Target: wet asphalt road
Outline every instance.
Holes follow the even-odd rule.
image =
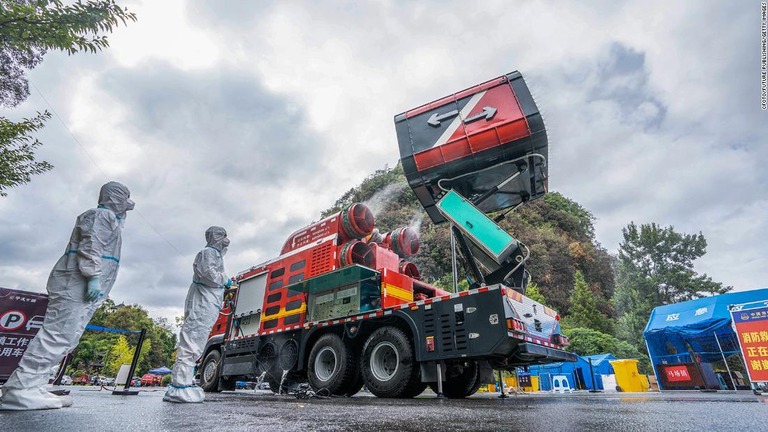
[[[74,406],[60,410],[23,412],[0,412],[0,431],[338,431],[570,431],[685,431],[768,430],[768,397],[755,396],[747,392],[691,393],[578,393],[563,395],[541,394],[516,395],[503,400],[497,398],[498,394],[480,393],[467,400],[439,400],[427,394],[413,400],[384,400],[362,393],[352,398],[341,398],[300,400],[293,396],[277,396],[268,391],[242,391],[209,395],[206,403],[181,405],[162,402],[163,390],[143,391],[137,396],[112,396],[111,392],[85,387],[71,387]]]

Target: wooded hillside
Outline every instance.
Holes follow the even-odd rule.
[[[614,317],[615,313],[610,301],[614,291],[614,275],[611,264],[612,257],[594,240],[593,215],[579,204],[556,192],[551,192],[542,199],[522,206],[514,212],[508,213],[500,226],[531,248],[531,257],[528,262],[528,268],[532,276],[532,282],[549,304],[563,315],[568,315],[571,307],[571,294],[574,289],[576,271],[580,271],[590,290],[594,293],[598,310],[607,317]],[[395,168],[378,170],[367,178],[358,186],[349,190],[330,208],[323,212],[323,217],[333,213],[354,202],[362,202],[368,205],[375,214],[377,227],[383,233],[400,226],[411,225],[418,230],[421,237],[421,251],[411,259],[418,267],[424,280],[451,290],[450,234],[446,223],[436,227],[426,214],[408,185],[401,166]]]

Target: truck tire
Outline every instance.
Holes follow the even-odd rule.
[[[406,389],[400,397],[403,398],[413,398],[419,395],[424,392],[428,385],[427,383],[424,383],[419,380],[417,380],[410,384],[412,385]]]
[[[386,398],[410,398],[415,396],[419,387],[424,390],[420,381],[420,369],[415,360],[414,351],[409,340],[403,331],[397,328],[388,326],[378,329],[371,334],[363,346],[361,366],[364,383],[375,396]]]
[[[446,379],[443,383],[443,395],[448,398],[455,399],[461,399],[475,394],[481,385],[480,374],[480,369],[475,361],[470,361],[466,366],[459,368],[450,368],[446,373]],[[429,383],[429,386],[436,394],[438,390],[437,383]]]
[[[201,365],[200,372],[200,387],[206,392],[218,392],[221,360],[221,353],[216,349],[209,352],[204,359]]]
[[[350,390],[356,379],[357,368],[354,354],[351,348],[345,344],[338,335],[330,333],[319,338],[313,346],[309,356],[308,369],[308,382],[316,392],[326,391],[331,395],[344,395]]]

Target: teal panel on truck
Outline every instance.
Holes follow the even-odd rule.
[[[446,219],[450,221],[459,229],[474,243],[492,257],[498,263],[502,263],[518,246],[517,241],[467,200],[451,189],[437,203],[438,210]]]
[[[312,321],[319,321],[350,316],[377,309],[381,303],[381,291],[378,279],[379,272],[357,265],[353,265],[310,279],[303,282],[305,289],[308,293],[307,308],[307,320]]]
[[[329,273],[303,281],[304,291],[311,294],[318,292],[331,290],[335,288],[358,283],[362,280],[375,278],[378,276],[378,272],[362,266],[356,265],[351,265]]]

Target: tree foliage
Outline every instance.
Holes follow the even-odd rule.
[[[608,353],[612,354],[619,359],[635,359],[639,360],[639,368],[642,373],[650,373],[650,362],[646,354],[628,342],[620,340],[609,334],[596,330],[588,328],[573,328],[564,330],[564,334],[569,338],[570,344],[566,349],[571,352],[584,356]]]
[[[76,1],[70,5],[58,0],[1,0],[0,5],[0,106],[11,108],[26,100],[30,93],[27,72],[39,64],[48,50],[58,50],[73,54],[80,51],[96,52],[108,47],[108,38],[102,33],[109,33],[118,25],[137,20],[136,16],[111,0]],[[27,183],[32,175],[40,174],[53,168],[46,161],[35,161],[34,150],[42,144],[31,135],[41,128],[50,115],[46,112],[17,123],[0,116],[0,196],[6,196],[5,189]]]
[[[103,327],[134,331],[146,330],[145,340],[140,353],[137,374],[145,373],[149,369],[172,364],[176,341],[176,336],[171,325],[163,318],[152,320],[145,309],[138,305],[116,305],[111,299],[107,299],[92,317],[90,324]],[[86,330],[73,354],[71,370],[82,370],[88,373],[116,374],[121,364],[130,364],[138,341],[138,334],[119,334]]]
[[[594,238],[594,216],[587,210],[577,203],[558,193],[549,193],[542,198],[546,204],[553,210],[550,214],[552,224],[576,237],[585,240]]]
[[[116,343],[111,347],[108,355],[108,359],[102,371],[103,374],[115,376],[122,364],[131,364],[134,354],[135,349],[136,348],[129,346],[127,339],[123,336],[118,336]]]
[[[570,313],[571,301],[571,292],[575,284],[576,270],[581,271],[588,284],[592,287],[597,299],[597,306],[601,313],[609,317],[614,317],[614,311],[608,300],[613,296],[614,286],[614,275],[609,254],[593,238],[593,216],[579,204],[556,192],[550,192],[542,199],[528,203],[509,215],[500,223],[501,227],[527,245],[531,251],[531,258],[526,265],[540,292],[548,301],[549,305],[565,316]]]
[[[549,307],[549,302],[541,293],[537,284],[535,283],[530,283],[527,287],[525,294],[528,298]]]
[[[110,32],[120,24],[136,20],[136,15],[115,4],[115,0],[80,1],[67,5],[58,0],[7,1],[0,2],[0,58],[2,62],[0,69],[0,105],[12,107],[29,97],[29,84],[24,72],[37,66],[42,60],[43,55],[49,50],[60,50],[72,54],[81,51],[97,52],[109,46],[107,36],[100,34]]]
[[[639,227],[633,222],[623,229],[624,241],[620,244],[619,255],[619,262],[628,276],[642,277],[651,283],[645,285],[650,288],[649,294],[657,304],[667,304],[699,298],[705,295],[722,294],[728,292],[732,287],[724,287],[722,283],[716,282],[706,275],[698,275],[693,268],[693,262],[705,254],[707,243],[702,233],[694,234],[681,234],[675,231],[673,227],[660,227],[654,223],[644,224]]]
[[[623,229],[623,240],[620,245],[617,267],[617,287],[614,300],[619,313],[620,336],[639,348],[643,347],[642,332],[654,307],[727,292],[733,288],[714,281],[707,274],[699,275],[693,268],[694,261],[705,254],[707,243],[702,233],[694,234],[684,234],[676,232],[673,227],[661,227],[654,223],[637,226],[633,221]]]
[[[598,307],[598,297],[587,284],[581,271],[577,270],[575,273],[575,283],[570,299],[571,304],[569,316],[565,317],[562,324],[564,327],[587,328],[600,331],[609,334],[613,333],[613,324],[610,318],[601,312]]]
[[[102,374],[110,376],[116,376],[119,370],[122,365],[131,365],[135,354],[136,346],[129,345],[128,340],[123,336],[118,336],[116,343],[112,345],[106,357],[105,365],[101,372]],[[152,340],[148,338],[143,341],[141,350],[139,354],[138,364],[140,367],[152,349]],[[140,370],[148,370],[146,369],[140,368]]]
[[[556,192],[550,192],[543,199],[528,203],[506,217],[500,223],[501,227],[531,248],[531,258],[528,262],[528,268],[532,275],[532,282],[547,305],[566,315],[570,307],[570,295],[574,286],[576,270],[580,270],[595,294],[597,307],[602,314],[609,318],[615,315],[614,309],[608,300],[614,295],[614,276],[610,255],[594,240],[593,215],[579,204]],[[355,202],[373,203],[377,227],[383,233],[400,226],[409,225],[417,229],[421,239],[419,253],[408,259],[415,263],[425,281],[450,290],[452,284],[450,240],[450,232],[446,224],[437,226],[432,223],[408,185],[400,163],[395,168],[378,170],[363,180],[359,186],[350,189],[321,215],[325,217]],[[459,279],[461,288],[466,283],[462,273]],[[459,253],[459,268],[463,269],[463,262]]]
[[[53,168],[48,162],[35,160],[35,149],[42,144],[31,136],[34,132],[43,127],[44,123],[50,116],[49,112],[44,112],[31,119],[25,119],[20,122],[12,122],[0,116],[0,196],[6,196],[8,188],[24,184],[30,181],[31,176],[43,173]]]

